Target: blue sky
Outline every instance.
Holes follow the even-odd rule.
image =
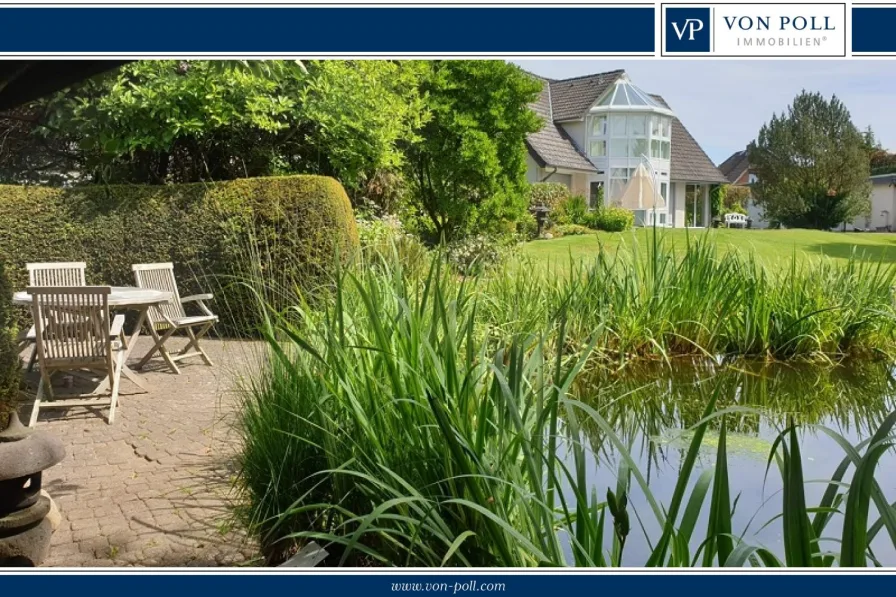
[[[892,151],[896,149],[896,61],[845,60],[839,61],[804,61],[716,60],[712,61],[628,60],[601,59],[597,60],[521,60],[513,62],[534,73],[551,78],[565,78],[622,68],[626,70],[634,83],[646,91],[662,95],[708,154],[717,164],[755,138],[761,126],[776,112],[781,113],[802,89],[820,92],[828,97],[835,93],[850,110],[854,124],[864,130],[869,124],[883,145]]]

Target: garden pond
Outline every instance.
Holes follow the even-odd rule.
[[[732,521],[733,532],[753,544],[761,544],[779,555],[784,553],[779,515],[782,510],[781,477],[773,460],[768,470],[769,453],[776,437],[791,419],[798,424],[808,506],[816,506],[845,453],[819,426],[831,428],[854,445],[871,436],[887,414],[896,409],[896,378],[892,367],[881,363],[842,364],[834,367],[826,366],[740,363],[727,365],[686,363],[629,369],[622,375],[585,377],[577,392],[580,398],[596,408],[623,440],[659,504],[670,504],[678,474],[692,436],[687,430],[698,422],[709,399],[718,390],[718,407],[744,406],[756,412],[727,414],[727,443],[731,498],[737,502]],[[643,494],[633,478],[628,493],[632,528],[625,549],[623,564],[642,565],[651,551],[645,535],[654,540],[662,534]],[[596,427],[585,430],[591,449],[590,472],[600,496],[617,487],[617,472],[623,459]],[[876,477],[889,501],[896,499],[896,455],[892,449],[880,461]],[[713,421],[707,431],[697,467],[698,471],[713,466],[716,455],[719,421]],[[876,558],[885,565],[896,565],[896,552],[883,531],[873,543]],[[705,504],[690,549],[694,554],[703,539],[709,507]],[[824,534],[839,537],[839,517],[835,516]],[[700,472],[693,473],[688,496]],[[871,523],[878,517],[872,505]]]

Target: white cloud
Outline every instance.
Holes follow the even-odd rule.
[[[693,135],[717,164],[755,138],[761,126],[776,112],[783,112],[800,90],[817,91],[828,97],[834,93],[846,104],[856,125],[862,130],[870,125],[883,145],[891,150],[896,150],[896,111],[892,108],[896,95],[896,63],[890,61],[848,60],[833,61],[713,60],[601,60],[537,60],[513,61],[527,70],[546,77],[563,78],[623,68],[627,71],[634,83],[646,91],[663,95]]]

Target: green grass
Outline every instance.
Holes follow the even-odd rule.
[[[282,312],[269,311],[265,329],[271,360],[246,389],[239,422],[242,431],[241,478],[243,519],[269,550],[288,552],[293,542],[317,541],[335,556],[335,563],[440,566],[619,566],[630,534],[645,531],[639,517],[653,517],[660,532],[646,539],[651,548],[645,566],[833,566],[862,566],[875,559],[868,545],[884,529],[896,546],[896,510],[886,502],[874,475],[879,458],[892,444],[896,413],[885,418],[873,438],[853,447],[834,431],[825,430],[847,454],[835,470],[819,505],[807,505],[797,436],[792,427],[783,431],[768,454],[769,470],[777,463],[784,486],[780,510],[785,551],[779,555],[745,541],[730,524],[739,499],[729,492],[727,418],[746,409],[716,407],[723,385],[708,391],[681,462],[673,497],[660,504],[621,437],[595,407],[575,399],[575,384],[605,331],[599,323],[573,343],[568,310],[576,297],[558,293],[541,316],[528,312],[526,320],[491,319],[514,311],[498,304],[532,285],[522,281],[497,293],[489,281],[460,278],[437,261],[417,276],[393,260],[340,274],[334,281],[334,296],[322,309],[300,303]],[[662,287],[670,275],[715,276],[714,267],[735,267],[727,258],[717,262],[705,248],[684,257],[679,271],[660,252],[641,270]],[[614,447],[622,464],[615,489],[594,486],[586,427],[598,429],[603,442]],[[711,422],[715,428],[716,467],[696,475],[696,464]],[[818,539],[836,533],[827,526],[834,517],[844,523],[835,552],[822,551]],[[628,498],[638,491],[648,507],[633,518]],[[796,304],[815,293],[798,289],[791,296]],[[550,295],[527,295],[520,298],[524,306]],[[708,524],[698,525],[701,512],[708,509]],[[611,270],[597,270],[594,277],[612,276]],[[790,308],[770,302],[764,308]]]
[[[723,229],[701,230],[667,229],[660,232],[666,242],[680,248],[697,238],[707,238],[722,251],[735,251],[752,255],[766,264],[774,264],[789,260],[794,253],[800,258],[807,257],[827,256],[842,263],[850,259],[854,252],[857,259],[876,262],[896,263],[896,234],[874,233],[844,233],[808,230],[753,230]],[[615,251],[618,247],[631,248],[634,243],[646,244],[652,229],[643,228],[620,233],[596,232],[590,235],[564,237],[558,239],[534,241],[524,244],[521,253],[539,264],[557,263],[566,264],[570,258],[592,258],[602,251]]]

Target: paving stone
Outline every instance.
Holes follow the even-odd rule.
[[[67,458],[44,473],[44,487],[58,504],[63,520],[55,534],[45,566],[192,566],[245,565],[258,562],[258,547],[238,528],[223,537],[218,531],[219,521],[230,515],[231,481],[236,469],[233,459],[239,439],[232,427],[238,397],[234,381],[251,363],[251,344],[216,340],[202,342],[217,366],[208,368],[198,359],[184,361],[181,376],[170,374],[155,358],[142,373],[151,387],[149,393],[138,393],[128,380],[123,382],[121,403],[113,426],[106,423],[107,410],[77,408],[41,413],[39,428],[58,437],[66,447]],[[133,356],[141,355],[152,346],[148,338],[140,338]],[[24,405],[23,415],[30,416],[30,405]],[[173,347],[184,341],[175,337]]]

